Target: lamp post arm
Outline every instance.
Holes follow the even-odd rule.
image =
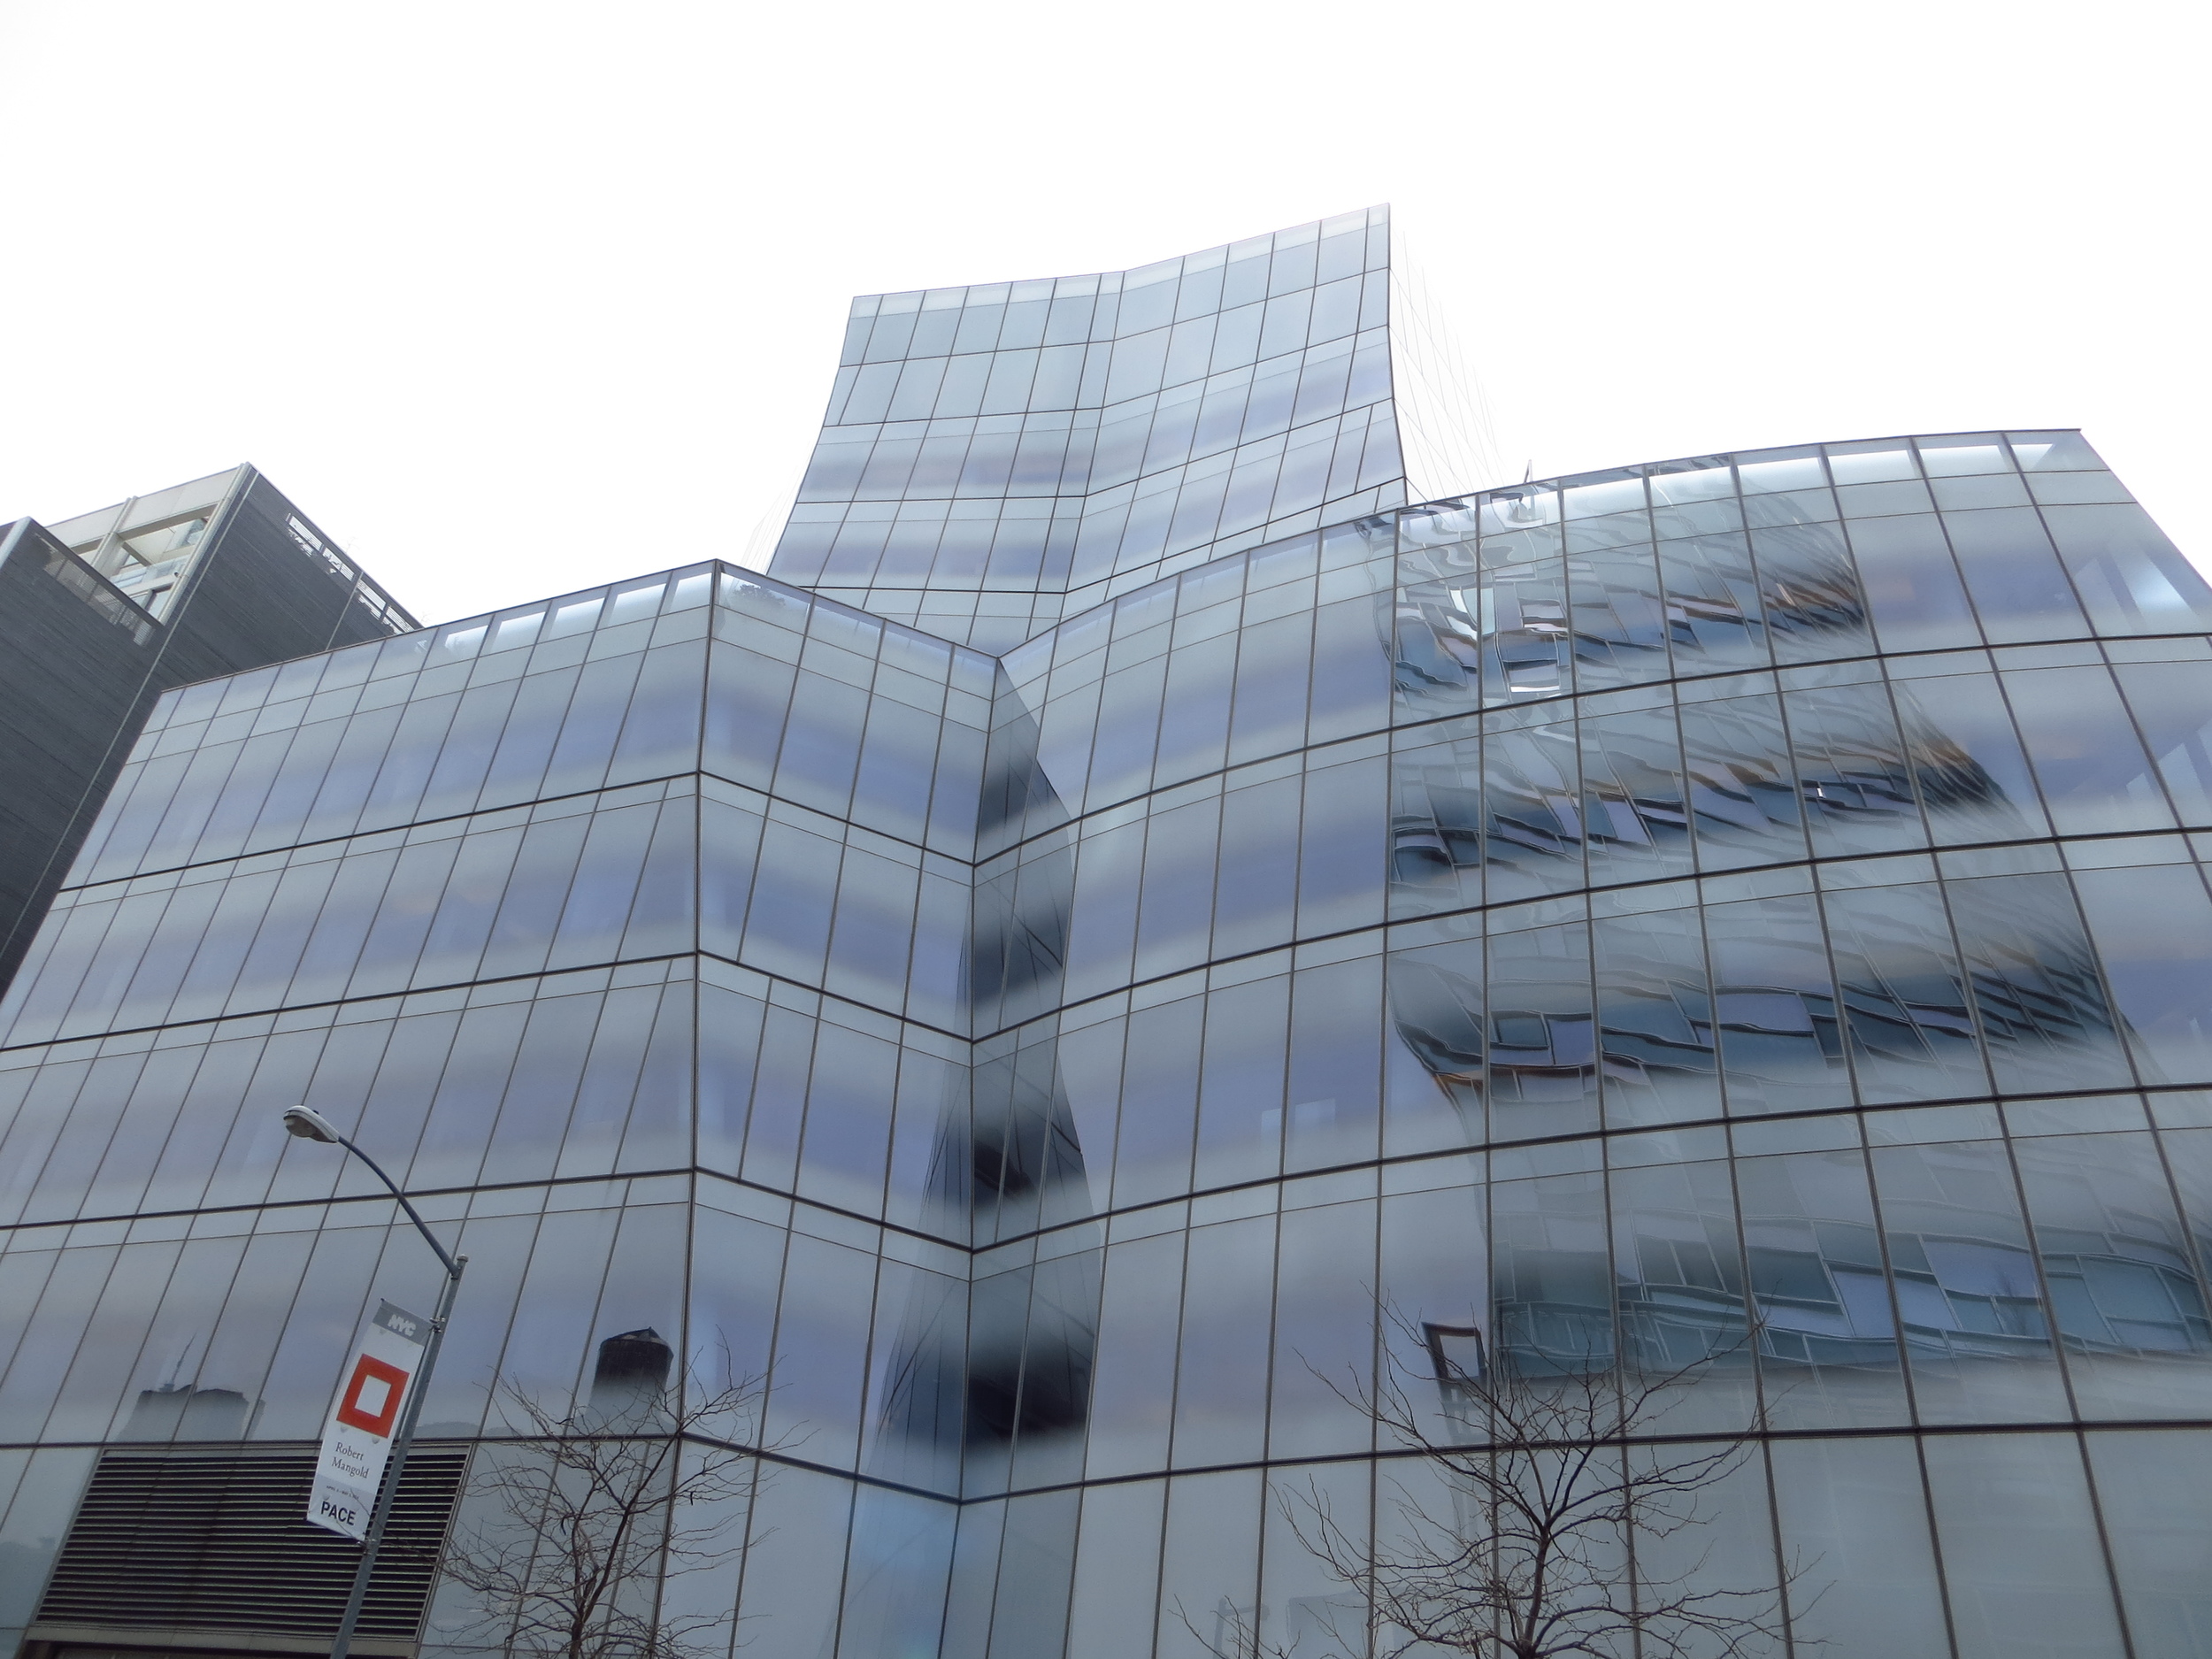
[[[458,1280],[461,1271],[452,1256],[439,1243],[405,1194],[376,1161],[352,1141],[341,1135],[337,1137],[338,1144],[369,1167],[390,1191],[420,1235],[434,1251],[445,1269],[449,1280]]]
[[[288,1132],[296,1136],[338,1145],[366,1165],[386,1187],[442,1266],[446,1275],[430,1325],[426,1343],[406,1395],[381,1486],[374,1501],[349,1597],[330,1649],[331,1659],[348,1659],[377,1562],[380,1547],[397,1493],[467,1258],[454,1256],[438,1241],[406,1194],[371,1156],[335,1129],[325,1117],[303,1104],[286,1110],[282,1118]]]

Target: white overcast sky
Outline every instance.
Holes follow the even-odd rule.
[[[0,517],[58,518],[250,459],[428,621],[712,556],[737,557],[794,484],[820,414],[851,294],[1119,268],[1386,199],[1484,393],[1514,478],[1762,444],[1998,426],[2080,425],[2192,555],[2208,555],[2206,8],[2200,4],[791,4],[1,0]]]

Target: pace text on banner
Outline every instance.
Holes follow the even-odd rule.
[[[383,1301],[353,1348],[326,1427],[306,1515],[308,1521],[359,1540],[365,1538],[396,1429],[420,1367],[430,1322]]]

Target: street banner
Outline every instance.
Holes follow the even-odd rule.
[[[353,1348],[324,1433],[305,1517],[311,1523],[359,1540],[365,1538],[394,1438],[424,1353],[430,1322],[382,1301]]]

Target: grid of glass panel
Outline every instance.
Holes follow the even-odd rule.
[[[1124,272],[856,298],[824,426],[771,573],[965,643],[1002,651],[1127,585],[1273,537],[1395,505],[1407,498],[1392,395],[1387,211],[1378,207]]]
[[[1285,1644],[1342,1625],[1344,1598],[1292,1537],[1279,1500],[1317,1479],[1354,1514],[1371,1502],[1367,1471],[1302,1461],[1365,1450],[1371,1425],[1313,1374],[1372,1375],[1378,1286],[1415,1325],[1475,1325],[1519,1364],[1717,1363],[1667,1426],[1726,1432],[1763,1404],[1775,1425],[1715,1548],[1714,1588],[1817,1555],[1796,1627],[1848,1653],[2204,1652],[2207,1507],[2177,1494],[2208,1466],[2202,1443],[2150,1425],[2205,1415],[2205,1164],[2212,930],[2200,865],[2208,593],[2073,434],[1910,439],[1677,463],[1439,503],[1275,548],[1119,601],[1008,657],[1041,763],[978,876],[1005,917],[1004,1046],[1058,1089],[1048,1103],[977,1086],[974,1111],[1065,1120],[1058,1190],[976,1208],[1000,1254],[1098,1248],[1098,1333],[1081,1493],[1034,1490],[1075,1478],[1048,1433],[969,1476],[1008,1484],[994,1647],[1018,1536],[1071,1537],[1071,1598],[1033,1630],[1051,1651],[1202,1653],[1244,1617]],[[1320,613],[1363,603],[1394,664],[1394,709],[1358,673],[1321,669]],[[1183,695],[1209,596],[1233,627],[1216,701]],[[1033,941],[1064,913],[1056,974]],[[1156,1610],[1141,1641],[1120,1621],[1131,1602]],[[979,994],[995,931],[979,908]],[[1271,734],[1237,750],[1244,710]]]
[[[1863,1655],[2212,1653],[2212,901],[2203,873],[2212,822],[2212,595],[2072,433],[1911,438],[1667,463],[1386,511],[1162,572],[995,657],[750,574],[701,565],[186,690],[164,703],[0,1018],[0,1479],[22,1479],[0,1537],[53,1538],[96,1445],[152,1434],[296,1441],[314,1432],[334,1353],[371,1293],[404,1299],[424,1267],[364,1181],[284,1140],[275,1112],[301,1099],[362,1132],[473,1256],[434,1421],[475,1436],[495,1373],[553,1395],[586,1387],[595,1341],[649,1324],[710,1377],[764,1372],[772,1464],[742,1567],[681,1592],[774,1652],[1196,1658],[1244,1620],[1309,1652],[1358,1608],[1297,1544],[1279,1501],[1316,1483],[1348,1514],[1412,1471],[1329,1383],[1426,1359],[1376,1311],[1464,1329],[1521,1366],[1711,1363],[1661,1426],[1689,1440],[1769,1424],[1714,1512],[1705,1585],[1770,1582],[1793,1560],[1798,1650]]]

